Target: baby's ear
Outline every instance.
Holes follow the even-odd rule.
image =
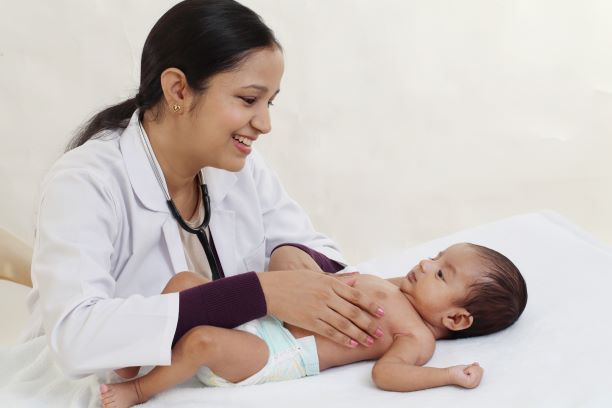
[[[449,330],[454,331],[458,331],[466,329],[470,327],[473,323],[473,317],[466,309],[462,308],[454,308],[447,313],[443,318],[442,324]]]

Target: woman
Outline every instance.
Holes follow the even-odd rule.
[[[251,147],[258,137],[271,131],[269,108],[279,89],[284,66],[281,48],[270,29],[249,9],[231,0],[187,0],[170,9],[154,26],[144,45],[139,92],[135,97],[95,115],[48,174],[43,184],[32,269],[33,289],[29,301],[33,312],[31,336],[46,334],[51,349],[64,372],[75,377],[130,366],[169,365],[172,345],[188,330],[202,324],[231,328],[267,313],[330,338],[349,347],[368,346],[379,331],[376,317],[385,312],[371,299],[341,281],[320,273],[321,269],[335,273],[343,260],[331,240],[315,232],[303,210],[285,194],[277,179]],[[217,280],[212,283],[175,294],[158,295],[172,275],[188,269]],[[274,249],[299,270],[262,273]]]

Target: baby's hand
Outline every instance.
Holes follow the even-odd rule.
[[[451,383],[466,388],[474,388],[478,386],[481,380],[483,373],[483,368],[476,362],[469,365],[464,365],[449,367],[449,374]]]

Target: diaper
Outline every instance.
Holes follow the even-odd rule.
[[[217,387],[240,386],[260,384],[267,382],[289,380],[319,374],[319,366],[315,338],[311,336],[297,339],[284,327],[281,321],[271,316],[266,317],[249,322],[235,329],[251,333],[263,339],[267,344],[269,351],[269,357],[265,366],[258,372],[238,383],[232,383],[218,376],[207,367],[201,367],[195,376],[205,385]]]

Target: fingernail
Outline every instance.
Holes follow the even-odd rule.
[[[377,330],[375,332],[375,336],[378,337],[382,337],[384,333],[383,332],[381,329],[382,328],[377,328]]]
[[[374,341],[374,339],[368,336],[366,339],[366,343],[370,346],[373,345]]]
[[[358,342],[352,339],[350,341],[350,346],[353,347],[353,348],[358,346]]]
[[[377,309],[376,314],[380,317],[384,316],[385,312],[384,311],[381,307],[377,307],[379,308]]]

